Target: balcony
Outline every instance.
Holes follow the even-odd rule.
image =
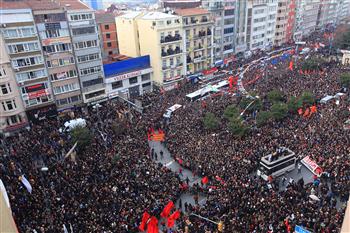
[[[181,40],[183,38],[178,34],[174,35],[176,36],[167,35],[169,36],[164,37],[164,39],[161,39],[160,42],[161,44],[170,43],[176,42]]]
[[[193,62],[195,63],[199,63],[206,60],[206,57],[204,56],[195,56]]]
[[[180,47],[175,47],[177,48],[173,49],[170,48],[167,50],[166,51],[162,50],[161,55],[163,57],[173,56],[178,54],[182,53],[182,49],[181,51]]]
[[[100,90],[98,89],[103,89],[105,88],[105,84],[104,83],[101,83],[93,85],[86,87],[84,87],[82,91],[84,92],[82,93],[85,93]]]
[[[175,64],[167,66],[163,66],[162,69],[164,71],[171,69],[175,69],[176,68],[184,66],[183,65],[183,63],[178,63],[180,64]]]
[[[200,43],[199,46],[194,48],[193,52],[194,51],[204,50],[203,46],[201,44]]]

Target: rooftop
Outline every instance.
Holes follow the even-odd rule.
[[[173,18],[174,19],[179,17],[174,15],[173,15],[160,12],[147,12],[146,14],[141,17],[141,19],[148,20],[156,20],[165,19],[169,19]]]
[[[121,15],[121,18],[128,19],[133,19],[141,15],[143,13],[140,11],[131,11],[127,12],[125,14]]]
[[[29,8],[33,10],[50,10],[59,9],[65,7],[68,9],[90,9],[87,5],[78,0],[0,0],[0,3],[1,9],[27,9]]]
[[[201,8],[189,8],[187,9],[175,9],[175,13],[178,15],[182,16],[186,16],[199,15],[208,14],[210,13],[206,10]]]
[[[95,16],[97,24],[98,23],[115,23],[115,17],[123,14],[121,13],[114,13],[98,11],[96,13],[95,11]]]

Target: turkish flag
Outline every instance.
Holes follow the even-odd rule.
[[[293,61],[290,61],[289,66],[289,68],[292,72],[293,70]]]
[[[180,216],[180,211],[179,210],[175,211],[172,215],[171,214],[167,220],[167,226],[170,228],[174,226],[175,222]]]
[[[174,203],[172,201],[168,201],[170,202],[166,205],[161,213],[161,217],[166,218],[168,217],[170,213],[172,208],[174,207]]]
[[[150,217],[150,215],[145,211],[143,214],[142,220],[140,225],[139,227],[140,231],[145,231],[145,228],[146,224]]]
[[[150,221],[149,222],[147,226],[147,233],[159,233],[158,226],[158,221],[156,217],[152,216]]]
[[[208,182],[208,177],[206,176],[202,178],[202,182],[203,184],[207,184]]]

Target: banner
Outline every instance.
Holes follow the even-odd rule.
[[[305,158],[301,160],[301,163],[307,167],[314,175],[320,176],[322,173],[323,172],[321,167],[318,166],[316,162],[309,158],[311,157],[307,156]]]

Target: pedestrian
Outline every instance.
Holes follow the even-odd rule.
[[[179,202],[179,209],[182,209],[182,199],[180,197]]]
[[[162,150],[160,150],[160,156],[162,161],[164,157],[163,153],[164,154]]]

